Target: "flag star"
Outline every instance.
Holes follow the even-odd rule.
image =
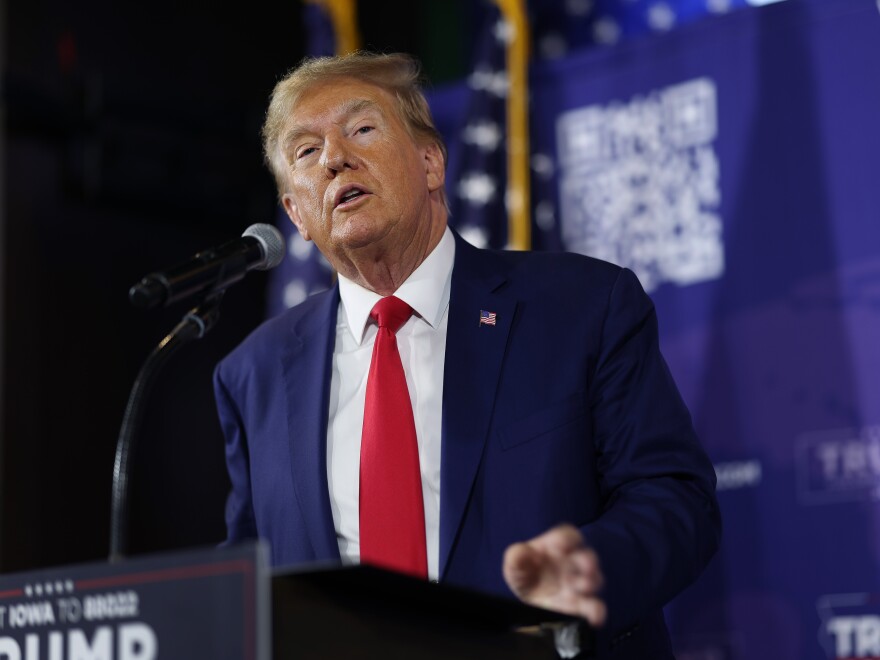
[[[730,10],[731,6],[731,0],[707,0],[706,4],[708,12],[715,13],[724,13]]]
[[[595,21],[593,25],[593,36],[596,42],[602,44],[613,44],[620,40],[621,30],[617,22],[612,17],[604,17]]]
[[[514,25],[508,21],[501,19],[493,26],[493,34],[496,40],[500,43],[509,44],[514,40],[516,32]]]
[[[548,231],[554,227],[555,223],[555,214],[553,204],[548,201],[540,201],[535,208],[535,217],[536,223],[541,230]]]
[[[652,5],[647,12],[647,20],[651,28],[660,31],[665,31],[671,29],[674,25],[676,21],[676,16],[672,8],[666,2],[659,2]]]
[[[303,301],[307,296],[307,292],[305,284],[301,279],[294,279],[287,284],[284,288],[283,294],[284,304],[289,308],[293,307]]]
[[[288,251],[292,257],[300,261],[304,261],[308,259],[312,251],[312,243],[307,241],[297,232],[292,234],[288,242]]]
[[[478,172],[473,172],[463,176],[459,182],[458,189],[458,193],[461,198],[476,205],[484,205],[491,201],[494,197],[496,189],[496,184],[493,178],[486,173]]]
[[[506,72],[502,71],[495,72],[484,67],[477,67],[468,79],[468,84],[472,89],[486,91],[500,98],[506,97],[509,86],[509,81]]]
[[[317,263],[325,270],[330,271],[334,270],[330,263],[327,259],[321,252],[317,250],[313,250],[312,254],[316,257]]]
[[[531,158],[530,164],[532,169],[537,175],[543,179],[548,180],[552,178],[554,171],[554,166],[553,159],[548,155],[539,153],[535,153]]]
[[[502,138],[501,131],[497,123],[489,121],[484,121],[473,123],[466,126],[463,132],[462,138],[465,143],[474,145],[483,151],[490,152],[496,149]]]
[[[472,245],[479,248],[485,248],[488,244],[488,239],[487,232],[485,228],[473,225],[468,225],[457,228],[462,238]]]
[[[546,59],[557,59],[565,55],[568,48],[566,40],[561,34],[554,32],[548,32],[539,40],[539,46],[542,56]]]
[[[565,0],[565,9],[568,14],[574,16],[584,16],[588,14],[592,8],[593,4],[592,0]]]

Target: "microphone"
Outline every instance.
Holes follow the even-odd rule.
[[[129,289],[129,302],[138,307],[149,308],[161,305],[168,305],[201,293],[209,294],[223,290],[240,280],[252,269],[269,270],[279,265],[284,255],[284,239],[276,228],[268,224],[256,223],[247,228],[240,238],[200,252],[187,261],[167,270],[149,274]]]

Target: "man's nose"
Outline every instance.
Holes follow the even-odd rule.
[[[358,165],[358,161],[350,146],[343,137],[339,136],[331,138],[326,138],[321,157],[321,165],[334,175],[344,169],[357,169]]]

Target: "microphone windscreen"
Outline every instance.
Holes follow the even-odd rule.
[[[268,270],[274,268],[280,264],[284,256],[285,250],[285,245],[283,237],[279,230],[271,225],[263,223],[257,223],[248,227],[241,236],[249,236],[257,239],[263,249],[264,259],[259,265],[254,266],[255,269],[264,270]]]

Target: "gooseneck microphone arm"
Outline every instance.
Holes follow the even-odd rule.
[[[114,464],[112,490],[109,558],[112,562],[121,559],[127,554],[127,529],[128,487],[130,472],[130,457],[133,453],[137,429],[141,422],[147,399],[161,369],[178,349],[188,343],[205,335],[214,325],[219,317],[219,307],[223,291],[208,297],[204,302],[189,311],[173,330],[156,346],[142,366],[130,393],[118,439]]]
[[[129,296],[133,305],[151,307],[198,295],[202,297],[201,302],[186,313],[176,327],[158,344],[145,361],[133,385],[126,407],[117,443],[112,486],[109,557],[112,562],[123,558],[128,550],[128,486],[137,429],[140,425],[147,399],[161,369],[182,346],[205,335],[216,323],[219,317],[219,306],[226,288],[244,277],[248,270],[273,268],[279,264],[284,254],[283,239],[277,229],[269,225],[257,224],[248,228],[242,238],[196,255],[189,261],[169,270],[149,275],[130,289]]]

